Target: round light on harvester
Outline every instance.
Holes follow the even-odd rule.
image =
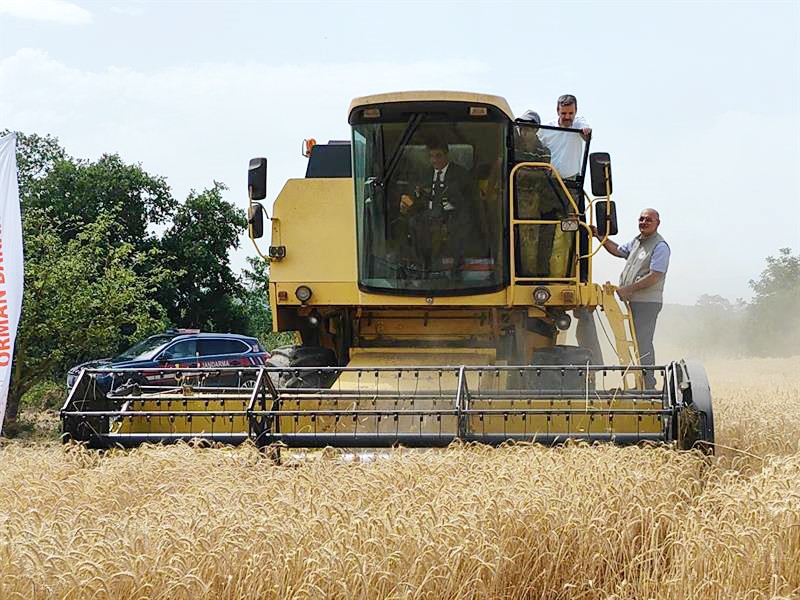
[[[564,331],[568,330],[571,324],[571,320],[570,316],[565,313],[563,313],[556,318],[555,323],[556,326],[559,330]]]
[[[542,304],[546,303],[549,299],[551,295],[548,289],[544,287],[537,287],[533,292],[533,299],[536,304]]]
[[[562,232],[571,232],[578,231],[579,227],[578,221],[574,220],[567,219],[561,221],[560,226]]]
[[[298,300],[302,303],[306,303],[310,299],[312,295],[312,291],[310,287],[303,285],[296,287],[295,294]]]

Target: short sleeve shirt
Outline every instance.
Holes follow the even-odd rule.
[[[560,131],[540,129],[538,133],[540,140],[549,150],[551,154],[551,161],[558,171],[562,178],[572,177],[579,173],[582,165],[584,148],[584,140],[580,134]],[[577,116],[573,122],[571,129],[581,129],[590,127],[587,121],[582,117]],[[549,126],[560,127],[557,119],[546,124]]]

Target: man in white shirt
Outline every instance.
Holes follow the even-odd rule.
[[[559,97],[557,101],[557,119],[546,124],[550,126],[574,129],[580,129],[582,133],[576,133],[548,130],[539,130],[539,137],[551,152],[551,161],[563,179],[573,178],[581,171],[584,149],[584,142],[590,138],[592,131],[588,123],[583,117],[577,116],[577,100],[574,95],[566,94]]]

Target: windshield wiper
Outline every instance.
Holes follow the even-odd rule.
[[[378,177],[376,183],[384,188],[389,182],[399,163],[403,150],[415,132],[424,117],[424,113],[414,113],[410,117],[402,134],[391,154],[388,161],[383,166],[382,177]]]

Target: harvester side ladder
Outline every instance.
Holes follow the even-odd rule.
[[[615,348],[620,364],[624,366],[635,365],[640,365],[640,354],[629,304],[625,302],[625,311],[621,308],[614,295],[616,287],[607,282],[602,288],[602,307],[606,315],[615,339]],[[636,370],[635,372],[627,374],[624,378],[625,389],[633,389],[641,387],[642,371]]]

